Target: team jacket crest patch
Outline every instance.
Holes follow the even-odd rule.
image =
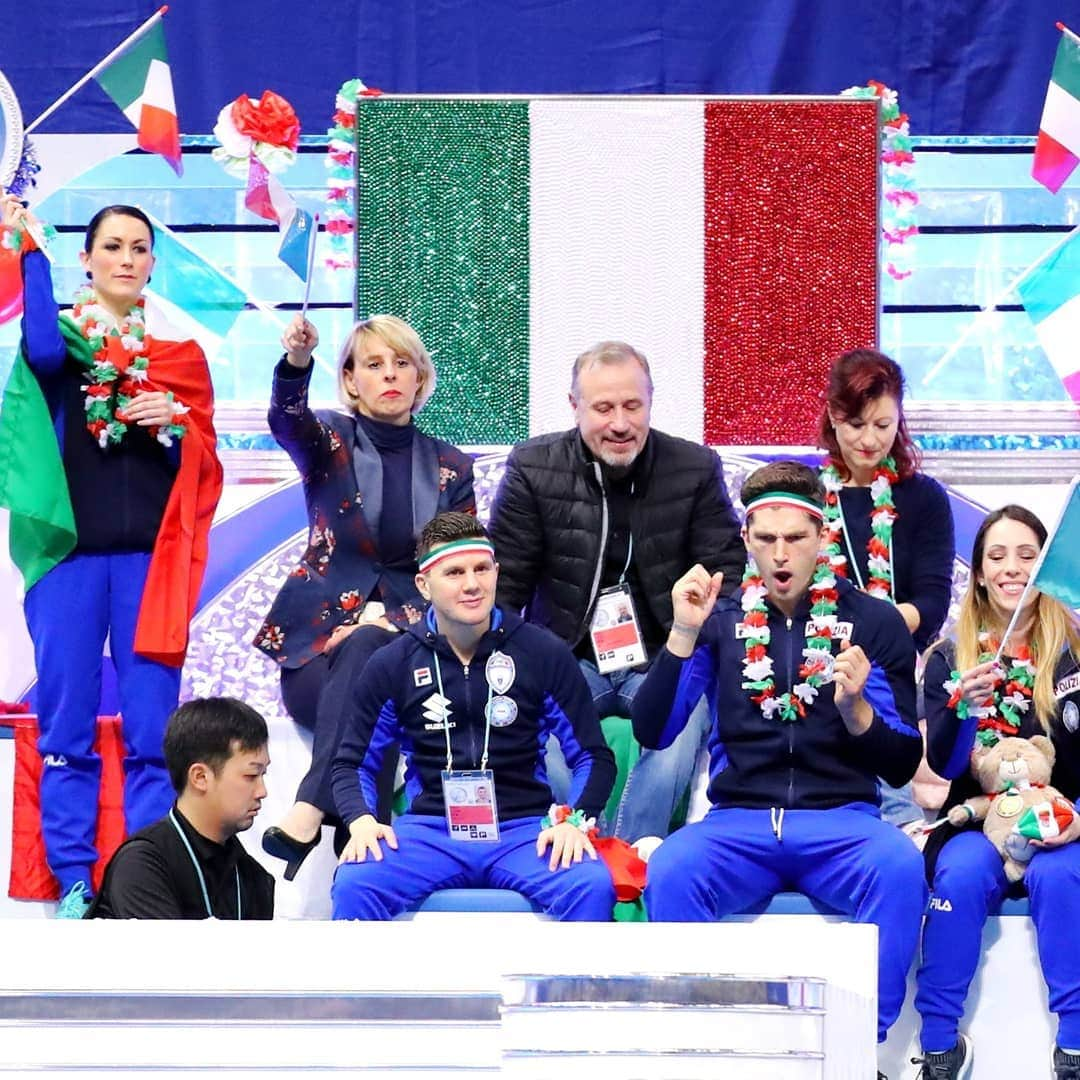
[[[485,666],[485,675],[488,684],[496,694],[503,695],[511,688],[516,676],[516,668],[513,658],[497,650],[489,656]]]

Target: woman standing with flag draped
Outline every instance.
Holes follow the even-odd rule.
[[[166,718],[176,706],[189,626],[204,572],[210,523],[223,485],[212,423],[213,395],[206,358],[196,342],[159,339],[145,320],[143,292],[153,266],[154,229],[142,211],[130,206],[107,206],[91,219],[80,258],[89,280],[70,311],[58,312],[48,262],[34,240],[42,228],[15,197],[0,198],[4,242],[21,250],[24,293],[23,337],[0,415],[0,504],[11,510],[10,552],[24,579],[26,617],[35,652],[41,756],[41,816],[47,861],[61,887],[60,917],[80,917],[90,900],[101,762],[94,751],[105,639],[116,668],[126,753],[124,805],[127,831],[135,831],[165,814],[174,796],[161,751]]]
[[[1073,802],[1080,794],[1080,631],[1066,605],[1032,587],[1031,578],[1048,533],[1040,520],[1027,509],[1012,504],[989,514],[974,537],[970,578],[953,634],[930,649],[923,674],[929,764],[952,783],[941,815],[981,791],[969,769],[973,749],[1002,735],[1049,736],[1056,754],[1050,782]],[[944,821],[932,832],[925,851],[932,896],[926,919],[915,1003],[922,1020],[921,1080],[955,1080],[970,1076],[973,1059],[972,1041],[958,1031],[967,992],[980,960],[984,921],[1010,889],[1000,854],[983,834],[981,822],[959,829]],[[1080,915],[1080,822],[1077,816],[1058,835],[1039,840],[1024,877],[1051,1009],[1060,1019],[1053,1067],[1059,1080],[1080,1079],[1080,950],[1075,931]]]

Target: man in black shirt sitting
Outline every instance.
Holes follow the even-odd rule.
[[[178,798],[166,817],[131,836],[112,856],[100,891],[87,913],[86,918],[197,919],[272,919],[275,880],[246,852],[235,834],[250,828],[266,794],[264,775],[269,764],[267,727],[263,718],[248,705],[232,698],[209,698],[183,703],[170,717],[164,737],[164,757]]]

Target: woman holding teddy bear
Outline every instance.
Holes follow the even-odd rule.
[[[962,1080],[972,1074],[972,1040],[958,1031],[967,992],[979,962],[984,921],[1011,888],[1002,856],[961,803],[982,793],[971,769],[1002,738],[1035,739],[1034,753],[1046,753],[1052,764],[1051,783],[1073,804],[1080,792],[1080,631],[1065,605],[1027,586],[1048,533],[1040,520],[1028,510],[1011,504],[989,514],[975,535],[970,580],[952,636],[933,644],[927,655],[923,679],[929,765],[952,782],[940,825],[932,834],[925,850],[932,897],[925,924],[922,960],[915,1003],[922,1020],[921,1080]],[[1031,857],[1024,876],[1051,1008],[1060,1022],[1053,1063],[1057,1080],[1080,1080],[1080,945],[1074,931],[1080,920],[1080,845],[1080,818],[1062,809],[1058,834],[1033,840],[1021,858]],[[1020,798],[1007,795],[1016,805],[997,809],[1021,817]],[[1012,617],[1016,616],[999,662],[994,660]],[[1013,862],[1010,876],[1020,874]]]

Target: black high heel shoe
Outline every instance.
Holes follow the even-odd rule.
[[[286,861],[285,880],[292,881],[306,857],[321,841],[321,828],[310,842],[302,842],[296,839],[277,826],[270,826],[264,833],[262,839],[262,848],[267,854]]]

